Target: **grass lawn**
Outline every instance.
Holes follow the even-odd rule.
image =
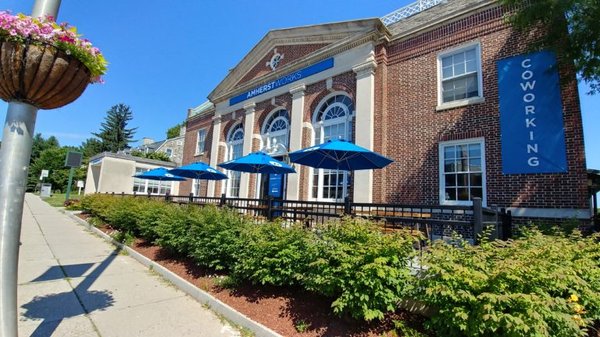
[[[42,198],[42,200],[46,201],[48,203],[52,206],[57,207],[63,207],[66,195],[65,193],[61,193],[61,194],[57,193],[53,193],[51,197],[46,198]],[[77,195],[77,192],[70,194],[70,199],[80,199],[81,196]]]

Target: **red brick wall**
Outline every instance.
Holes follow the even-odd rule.
[[[328,44],[303,44],[299,45],[288,45],[275,47],[278,53],[283,54],[283,59],[279,62],[278,69],[285,65],[303,57],[313,52],[326,46]],[[266,65],[271,59],[274,54],[272,48],[254,67],[254,68],[243,77],[238,84],[243,84],[253,79],[267,74],[272,72],[271,68]]]
[[[206,163],[210,163],[210,151],[212,143],[212,135],[213,131],[212,122],[212,115],[203,115],[205,116],[200,116],[187,120],[186,127],[186,131],[184,144],[183,161],[183,165],[195,162],[201,161]],[[201,129],[206,129],[207,131],[205,146],[205,150],[202,155],[196,156],[196,150],[198,131]],[[192,192],[192,180],[190,179],[180,183],[179,194],[182,195],[186,195]],[[200,186],[202,195],[206,195],[206,183]]]
[[[377,84],[376,105],[377,120],[386,121],[381,124],[377,123],[376,128],[383,128],[381,143],[385,144],[384,153],[397,161],[381,172],[376,174],[376,180],[382,179],[381,187],[376,181],[377,194],[381,193],[384,202],[439,204],[439,190],[438,145],[440,141],[478,137],[485,137],[487,185],[487,203],[504,206],[523,207],[587,208],[585,163],[581,119],[575,75],[564,69],[560,71],[568,167],[568,174],[503,175],[501,170],[499,113],[496,60],[526,52],[529,41],[535,34],[528,36],[516,33],[503,22],[501,9],[495,8],[467,17],[453,23],[390,45],[386,50],[387,58],[380,56],[377,78],[382,78],[384,85]],[[440,51],[471,41],[479,41],[481,45],[484,97],[486,102],[437,112],[437,56]]]

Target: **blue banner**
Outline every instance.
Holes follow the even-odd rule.
[[[502,165],[503,173],[509,174],[562,173],[567,171],[562,102],[555,54],[551,52],[543,51],[513,57],[497,61],[500,115]]]
[[[273,81],[267,83],[235,97],[231,98],[229,102],[230,106],[259,95],[294,82],[333,67],[334,65],[334,58],[330,58],[315,64],[279,78]]]

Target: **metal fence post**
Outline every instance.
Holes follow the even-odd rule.
[[[224,192],[221,196],[220,202],[219,206],[222,207],[226,205],[226,195]]]
[[[350,215],[351,213],[351,205],[350,200],[348,196],[347,195],[344,199],[344,214],[346,215]]]
[[[472,203],[473,201],[473,214],[474,236],[474,242],[478,242],[479,241],[478,236],[482,233],[483,229],[483,215],[482,202],[481,198],[473,198]]]
[[[273,197],[271,196],[267,196],[267,219],[270,221],[274,220],[273,219]]]
[[[194,194],[190,192],[189,195],[189,203],[193,203],[193,200]]]
[[[121,197],[124,198],[125,194],[124,192],[121,192]]]
[[[165,194],[165,202],[169,202],[170,198],[170,192],[167,191]]]

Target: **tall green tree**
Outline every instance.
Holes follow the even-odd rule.
[[[83,154],[83,158],[88,159],[91,157],[104,151],[104,147],[102,142],[99,140],[95,138],[89,138],[82,142],[82,143],[79,149],[82,153]]]
[[[44,183],[52,183],[52,189],[55,190],[65,191],[67,187],[69,172],[69,168],[65,166],[65,159],[68,151],[78,150],[72,147],[51,147],[42,151],[37,159],[30,165],[28,179],[28,190],[34,190],[38,183],[40,183],[41,170],[49,170],[49,174],[47,178],[44,178]],[[81,180],[85,180],[86,170],[85,166],[76,169],[74,175],[74,181]]]
[[[116,105],[115,105],[108,111],[99,133],[93,133],[93,135],[99,138],[102,143],[103,150],[114,152],[125,149],[133,141],[133,136],[138,128],[127,128],[128,123],[133,119],[133,113],[129,106],[121,103]]]
[[[29,163],[32,163],[40,156],[41,152],[47,149],[52,148],[59,148],[60,146],[59,142],[55,136],[51,136],[46,139],[43,137],[41,133],[37,133],[33,138],[31,158]]]
[[[573,62],[580,78],[589,84],[591,89],[589,94],[600,94],[600,1],[596,0],[501,0],[502,3],[517,9],[509,17],[510,22],[519,30],[528,30],[542,26],[545,32],[538,45],[532,46],[536,49],[553,49],[559,56],[560,62]]]

